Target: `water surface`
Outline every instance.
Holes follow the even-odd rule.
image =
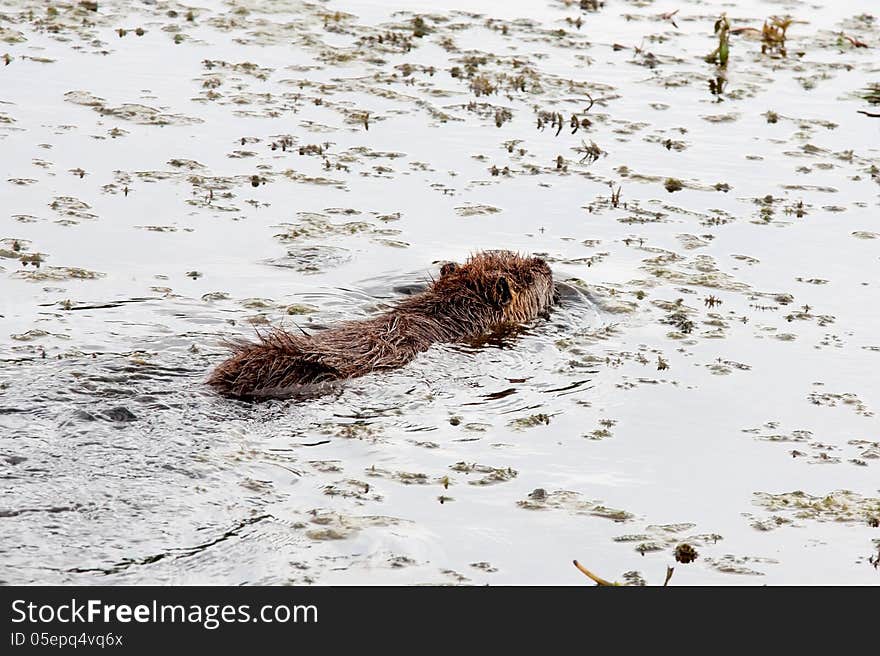
[[[371,1],[99,2],[95,12],[76,4],[0,0],[0,201],[0,578],[7,583],[491,583],[585,584],[572,559],[617,582],[661,583],[668,565],[676,566],[672,584],[877,583],[878,500],[880,315],[876,301],[880,266],[878,108],[880,20],[871,2],[621,2],[388,3]],[[550,320],[533,323],[520,337],[480,348],[436,346],[403,370],[353,381],[325,397],[250,405],[217,398],[202,383],[225,353],[220,341],[272,324],[303,331],[372,314],[436,274],[438,264],[486,248],[506,248],[546,256],[565,294]],[[734,30],[726,68],[704,59],[719,44],[712,25],[725,10]],[[792,16],[784,44],[762,42],[760,27],[772,16]],[[700,552],[694,563],[676,564],[673,549],[685,542]]]

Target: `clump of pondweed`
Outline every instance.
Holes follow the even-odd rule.
[[[680,179],[670,177],[665,180],[664,186],[667,191],[671,193],[679,191],[685,187],[683,183]]]
[[[426,22],[421,16],[415,16],[412,21],[413,36],[417,38],[421,38],[427,35],[431,30],[431,29]]]
[[[793,20],[791,17],[784,17],[772,16],[765,21],[762,30],[762,54],[777,52],[785,58],[786,52],[785,45],[787,28],[792,24]]]
[[[870,104],[880,104],[880,83],[872,83],[862,90],[859,95]]]

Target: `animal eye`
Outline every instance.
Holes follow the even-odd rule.
[[[496,280],[495,289],[496,299],[500,305],[505,305],[511,302],[512,298],[512,295],[508,281],[505,276],[501,276]]]

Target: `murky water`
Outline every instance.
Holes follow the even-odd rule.
[[[879,16],[873,2],[560,1],[483,3],[332,1],[139,2],[57,3],[0,0],[0,358],[0,579],[7,583],[587,583],[572,558],[610,580],[659,583],[674,564],[673,584],[878,583],[878,409],[880,226]],[[516,339],[478,349],[457,345],[434,347],[403,370],[353,381],[321,398],[247,405],[218,398],[202,385],[207,372],[225,356],[220,341],[268,324],[311,330],[341,319],[367,316],[436,273],[436,263],[485,248],[507,248],[546,256],[564,293],[550,321],[537,321]],[[725,10],[733,27],[726,69],[705,59],[719,45],[712,26]],[[773,15],[793,17],[782,41],[761,37],[762,24]],[[676,564],[673,549],[683,542],[697,548],[696,562]]]

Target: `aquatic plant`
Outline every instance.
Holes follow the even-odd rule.
[[[766,54],[772,52],[777,52],[784,57],[786,54],[785,44],[786,38],[786,31],[793,21],[792,17],[784,17],[772,16],[765,21],[762,30],[762,54]]]
[[[711,63],[716,63],[722,67],[726,67],[729,56],[729,46],[730,24],[724,12],[714,24],[714,33],[718,38],[718,47],[707,56],[706,60]]]

